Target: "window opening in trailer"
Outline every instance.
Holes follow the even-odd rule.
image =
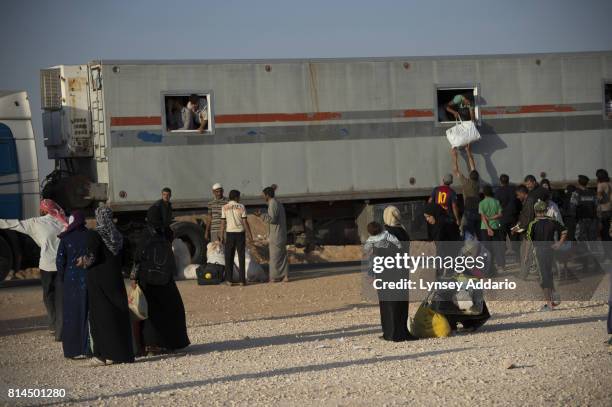
[[[612,81],[608,82],[604,82],[604,101],[605,105],[604,108],[605,118],[611,120],[612,120]]]
[[[165,94],[163,98],[164,102],[165,122],[165,130],[172,133],[180,133],[187,132],[212,134],[213,128],[211,109],[211,93],[181,93]]]
[[[437,86],[436,92],[437,121],[440,123],[454,123],[459,117],[463,120],[471,120],[480,121],[480,109],[478,103],[478,86],[471,87],[465,86],[460,87],[454,86]]]

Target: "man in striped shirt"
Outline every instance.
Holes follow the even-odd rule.
[[[222,185],[219,183],[215,183],[212,188],[214,199],[208,202],[209,221],[206,225],[205,237],[208,241],[213,242],[219,240],[223,236],[219,236],[222,221],[221,216],[222,207],[229,201],[223,195],[224,191]]]

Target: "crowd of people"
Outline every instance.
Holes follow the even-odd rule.
[[[183,301],[174,280],[177,268],[172,249],[173,213],[170,188],[163,188],[160,199],[149,208],[146,216],[147,234],[137,249],[130,278],[132,289],[141,289],[148,303],[148,317],[141,322],[131,317],[122,272],[124,238],[114,224],[112,209],[102,205],[95,210],[96,229],[87,229],[84,213],[75,209],[68,218],[63,209],[49,198],[40,201],[40,217],[23,220],[0,220],[0,228],[11,229],[31,236],[41,249],[39,267],[50,332],[62,344],[65,358],[93,358],[100,364],[133,362],[135,356],[171,352],[189,345]],[[492,277],[506,268],[506,244],[519,258],[523,277],[527,276],[534,263],[538,270],[545,301],[541,311],[552,311],[556,305],[552,270],[554,254],[568,242],[591,242],[600,239],[605,242],[603,256],[612,261],[610,229],[612,186],[606,169],[596,170],[597,189],[591,190],[588,176],[578,175],[577,185],[568,185],[562,193],[554,193],[548,180],[537,181],[533,175],[526,175],[521,185],[513,186],[505,173],[499,177],[500,187],[483,186],[469,145],[465,148],[469,171],[466,177],[459,168],[458,149],[451,149],[453,174],[444,175],[441,185],[434,188],[424,211],[429,240],[435,242],[436,254],[441,257],[458,255],[455,242],[464,241],[461,254],[484,254],[489,260],[485,269],[468,271],[474,278]],[[224,252],[216,261],[224,263],[220,279],[230,284],[247,285],[245,262],[246,243],[253,240],[245,206],[240,203],[240,192],[232,189],[226,199],[221,183],[212,185],[213,198],[208,204],[210,218],[203,233],[206,239]],[[289,282],[285,207],[276,199],[276,184],[263,189],[262,194],[267,204],[267,212],[254,212],[269,228],[269,282]],[[368,225],[369,237],[363,246],[367,257],[410,251],[410,237],[402,223],[400,210],[392,205],[383,210],[383,225],[373,222]],[[390,300],[381,297],[379,303],[384,340],[399,341],[416,339],[408,330],[408,298]],[[451,186],[455,178],[460,178],[463,204]],[[608,331],[612,335],[612,311],[608,318]],[[237,279],[234,272],[234,255],[238,258]],[[446,270],[437,270],[437,278],[443,278]],[[485,304],[481,320],[489,318]],[[584,269],[591,267],[585,255]]]
[[[40,216],[24,220],[0,220],[0,228],[14,230],[31,236],[41,249],[39,263],[44,302],[47,313],[49,330],[56,340],[62,343],[64,357],[72,359],[94,358],[96,364],[131,363],[137,355],[168,352],[189,346],[183,303],[173,278],[176,268],[164,221],[163,206],[153,205],[149,210],[147,216],[149,235],[139,248],[136,265],[132,274],[132,284],[140,287],[147,297],[148,317],[145,321],[137,321],[131,317],[128,304],[128,298],[122,272],[124,238],[114,224],[112,210],[104,205],[95,210],[96,225],[94,229],[87,228],[84,213],[78,210],[73,211],[68,218],[60,205],[49,199],[43,199],[40,203]],[[151,250],[162,248],[156,255],[169,247],[171,257],[161,262],[168,268],[160,267],[159,259],[151,255]],[[165,274],[166,279],[160,278],[155,272]]]
[[[558,304],[554,289],[553,271],[560,252],[572,250],[587,252],[575,257],[582,263],[582,271],[587,272],[598,265],[592,252],[592,242],[600,240],[602,244],[602,262],[612,260],[610,221],[612,217],[612,186],[606,169],[596,170],[597,188],[590,189],[587,175],[578,175],[576,185],[568,184],[562,192],[553,191],[547,179],[538,180],[532,175],[525,176],[521,185],[511,185],[509,175],[503,174],[499,177],[499,186],[482,185],[470,145],[466,145],[465,150],[469,172],[465,175],[459,168],[459,149],[451,149],[453,174],[445,174],[440,185],[434,188],[424,210],[424,214],[428,229],[428,240],[435,242],[437,256],[443,257],[469,253],[474,256],[481,255],[487,260],[484,268],[467,272],[471,277],[484,278],[494,277],[505,270],[508,247],[520,261],[520,277],[527,279],[533,269],[537,270],[544,301],[541,311],[552,311]],[[398,233],[399,213],[395,206],[388,206],[384,213],[384,227],[374,221],[368,227],[369,236],[364,246],[365,255],[370,258],[389,252],[406,251],[410,240],[404,230]],[[414,339],[404,328],[408,320],[407,296],[404,301],[379,301],[384,339],[397,341]],[[455,178],[460,178],[463,203],[451,186]],[[608,332],[612,335],[612,311],[608,318]],[[438,268],[436,278],[443,278],[446,271]],[[396,213],[392,219],[387,213]]]
[[[71,359],[94,358],[97,364],[124,363],[134,362],[135,356],[161,354],[184,348],[190,344],[186,326],[185,308],[174,278],[177,273],[177,266],[172,246],[174,237],[171,226],[173,222],[172,191],[166,187],[161,190],[161,198],[148,209],[146,216],[146,235],[136,249],[130,277],[132,290],[140,289],[147,302],[147,316],[143,321],[131,316],[122,272],[125,246],[123,236],[114,224],[112,210],[104,205],[95,210],[96,227],[92,230],[87,227],[84,213],[79,210],[72,211],[69,217],[57,203],[48,198],[40,201],[40,216],[24,220],[0,220],[0,227],[29,235],[41,249],[39,266],[49,329],[55,340],[62,343],[64,356]],[[216,183],[212,187],[214,198],[209,204],[210,219],[204,232],[205,238],[224,248],[224,272],[220,278],[232,286],[236,283],[247,284],[245,262],[246,240],[253,241],[245,208],[240,202],[240,192],[233,189],[225,199],[222,184]],[[289,270],[286,246],[286,219],[283,205],[275,199],[275,185],[261,191],[269,209],[265,213],[255,212],[269,226],[270,262],[269,282],[289,281]],[[234,255],[238,257],[238,282],[233,275]]]

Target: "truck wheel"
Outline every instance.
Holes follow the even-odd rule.
[[[4,281],[9,272],[12,268],[14,259],[11,247],[4,237],[0,236],[0,281]]]
[[[187,246],[191,254],[191,264],[203,264],[205,257],[205,248],[204,231],[202,227],[197,224],[189,222],[178,222],[171,225],[171,227],[174,233],[174,237],[182,240]]]

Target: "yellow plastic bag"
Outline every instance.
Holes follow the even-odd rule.
[[[131,290],[128,295],[128,305],[133,317],[138,320],[144,320],[148,318],[148,305],[145,296],[140,287],[137,284],[136,287]]]
[[[445,316],[432,310],[429,304],[425,300],[419,307],[412,321],[411,328],[410,330],[413,335],[419,338],[429,338],[448,337],[451,333],[451,328],[449,323]]]

